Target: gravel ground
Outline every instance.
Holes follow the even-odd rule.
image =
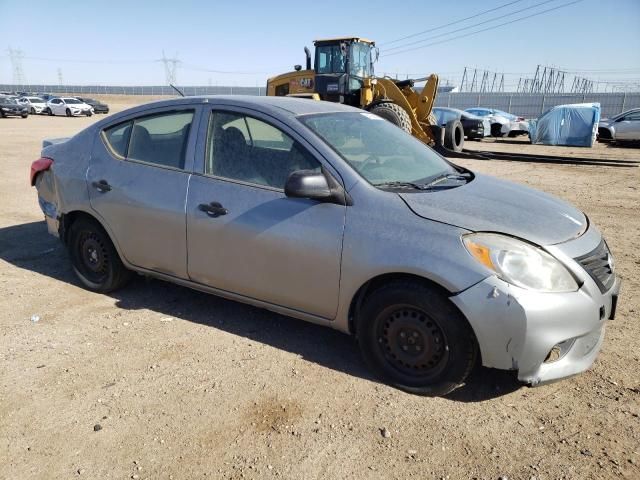
[[[42,138],[72,135],[97,118],[32,117],[0,120],[0,478],[23,479],[82,478],[101,479],[284,478],[289,479],[334,478],[499,479],[558,479],[640,478],[640,325],[638,321],[640,281],[640,191],[640,169],[472,159],[457,160],[466,167],[533,186],[571,201],[585,211],[603,231],[615,255],[623,286],[617,318],[609,324],[604,348],[593,369],[577,377],[534,389],[518,385],[509,373],[478,368],[464,387],[445,398],[421,398],[382,385],[368,373],[351,338],[330,330],[156,280],[137,279],[127,288],[111,295],[98,295],[82,289],[74,277],[61,244],[47,234],[34,190],[28,186],[28,165],[38,157]],[[472,149],[544,153],[640,160],[640,150],[598,145],[592,149],[533,147],[512,139],[468,144]],[[110,97],[113,111],[142,100]]]

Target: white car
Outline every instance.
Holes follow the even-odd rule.
[[[33,115],[34,114],[42,114],[47,107],[46,101],[39,97],[22,97],[18,99],[19,103],[29,108],[29,113]]]
[[[487,108],[468,108],[465,111],[480,117],[487,118],[491,124],[491,135],[495,137],[504,136],[514,137],[518,135],[528,134],[529,129],[529,123],[523,118],[500,110]]]
[[[77,116],[82,115],[91,116],[94,112],[91,106],[75,98],[65,97],[53,98],[47,102],[46,113],[50,115],[56,115]]]

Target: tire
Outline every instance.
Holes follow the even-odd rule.
[[[30,113],[31,115],[35,115],[36,113],[35,109],[32,107],[31,108]]]
[[[501,137],[503,136],[502,131],[502,124],[498,123],[494,123],[492,124],[491,125],[491,136],[496,137]]]
[[[70,109],[67,108],[65,112],[67,117],[71,117],[72,115]]]
[[[434,288],[419,283],[407,282],[392,282],[377,289],[367,297],[356,321],[358,341],[364,360],[383,381],[395,387],[410,393],[427,396],[439,396],[448,394],[462,384],[475,365],[478,348],[474,333],[465,318],[445,296]]]
[[[369,111],[372,113],[381,117],[397,126],[406,132],[410,134],[412,129],[411,126],[411,120],[408,113],[400,106],[394,103],[383,103],[372,107]]]
[[[88,117],[91,117],[92,115],[92,114],[90,111],[86,113],[87,118]]]
[[[446,148],[453,151],[458,152],[462,151],[464,144],[464,130],[462,124],[459,119],[449,120],[445,126],[444,140],[444,144]]]
[[[51,108],[47,107],[45,111],[45,113],[49,115],[49,116],[53,116],[53,112],[52,112]]]
[[[85,218],[80,218],[73,222],[69,230],[67,246],[74,271],[83,285],[88,289],[95,292],[105,293],[113,291],[125,285],[131,279],[131,273],[123,264],[107,233],[96,221]]]
[[[25,119],[28,118],[29,114],[28,116],[28,113],[24,114],[23,115],[22,113],[21,118]]]

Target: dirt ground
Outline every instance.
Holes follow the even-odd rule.
[[[603,231],[615,255],[624,286],[616,319],[610,322],[603,350],[593,368],[578,377],[538,388],[520,387],[509,373],[478,368],[465,386],[445,398],[421,398],[380,384],[367,370],[352,339],[337,332],[156,280],[137,279],[127,288],[111,295],[94,294],[78,286],[61,243],[47,234],[34,189],[28,186],[29,164],[39,157],[42,138],[72,135],[100,117],[76,118],[34,116],[27,119],[0,119],[0,479],[137,479],[250,478],[317,479],[407,478],[426,479],[563,479],[640,478],[640,250],[640,168],[465,159],[458,162],[471,169],[530,185],[561,197],[579,206]],[[597,146],[592,149],[546,148],[509,140],[469,142],[469,148],[640,160],[640,149]],[[113,111],[149,99],[110,97]],[[386,427],[391,437],[380,434]]]

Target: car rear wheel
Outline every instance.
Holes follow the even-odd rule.
[[[358,341],[364,360],[380,378],[387,383],[407,392],[428,396],[438,396],[447,394],[462,384],[474,366],[477,354],[477,343],[472,330],[465,318],[446,297],[436,289],[419,283],[405,282],[394,282],[377,289],[367,297],[356,321]]]
[[[81,218],[73,222],[69,230],[67,245],[74,271],[84,286],[90,290],[103,293],[115,290],[125,285],[131,277],[131,273],[123,264],[114,246],[105,230],[95,221],[85,218]]]

